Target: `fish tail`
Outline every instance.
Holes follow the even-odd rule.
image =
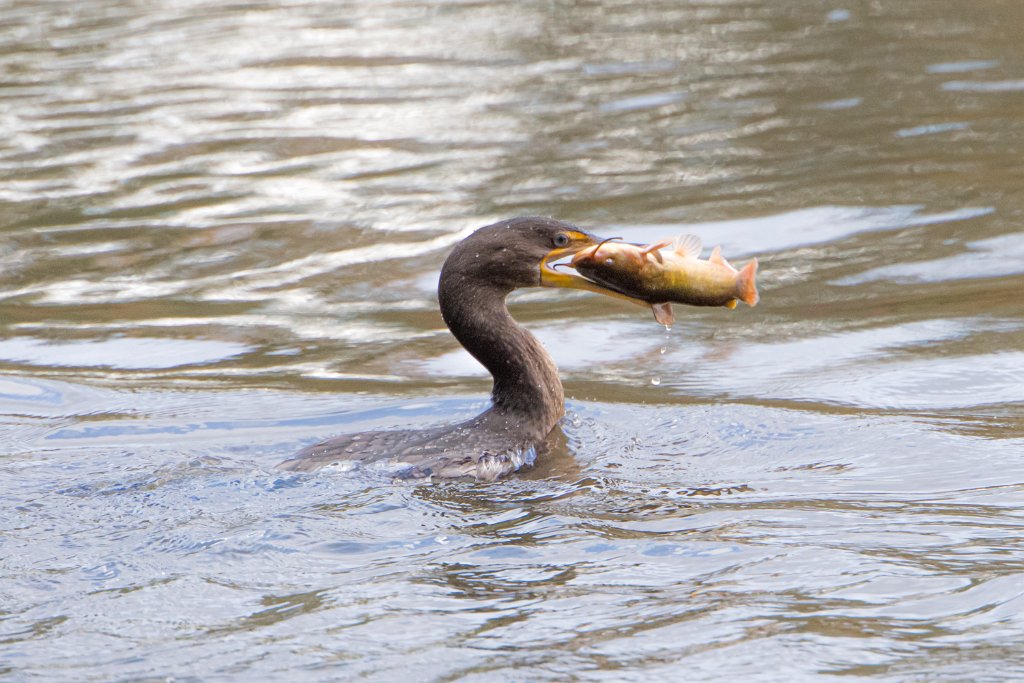
[[[756,276],[758,264],[756,257],[740,270],[737,276],[737,292],[738,298],[748,305],[753,307],[759,302],[759,296],[756,286]]]

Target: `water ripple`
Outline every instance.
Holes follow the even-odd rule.
[[[826,677],[971,680],[1020,677],[1024,417],[1019,178],[1023,124],[1018,3],[958,4],[952,0],[829,9],[817,3],[530,3],[397,1],[366,3],[176,0],[160,3],[11,1],[0,7],[0,216],[0,498],[3,676],[73,681],[196,678],[422,680],[802,680]],[[762,304],[751,310],[677,308],[678,324],[666,332],[644,310],[582,293],[537,290],[510,298],[513,314],[549,348],[562,370],[570,410],[535,469],[501,483],[402,483],[373,468],[284,476],[272,466],[309,442],[345,431],[432,426],[473,415],[486,405],[487,375],[445,332],[433,291],[446,250],[473,228],[512,214],[548,214],[636,242],[694,232],[733,259],[759,258]]]

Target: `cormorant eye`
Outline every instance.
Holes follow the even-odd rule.
[[[553,239],[554,246],[560,248],[569,245],[570,239],[568,235],[564,233],[557,233]]]

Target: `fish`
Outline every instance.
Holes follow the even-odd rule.
[[[707,260],[699,259],[703,246],[700,238],[694,235],[682,235],[676,238],[645,245],[608,241],[577,253],[570,263],[580,274],[598,284],[651,305],[656,320],[667,327],[675,321],[671,302],[699,306],[723,306],[735,310],[738,300],[755,307],[760,298],[755,284],[758,265],[756,257],[738,271],[722,256],[720,247],[716,246]],[[671,251],[662,251],[671,246]]]

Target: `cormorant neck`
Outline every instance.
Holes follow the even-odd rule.
[[[519,424],[509,426],[529,433],[536,439],[543,439],[564,414],[564,395],[556,366],[539,341],[512,318],[506,307],[505,298],[510,291],[492,284],[473,281],[456,273],[443,273],[438,292],[442,317],[453,334],[466,350],[492,374],[494,381],[492,392],[493,412],[508,419],[513,417]]]

